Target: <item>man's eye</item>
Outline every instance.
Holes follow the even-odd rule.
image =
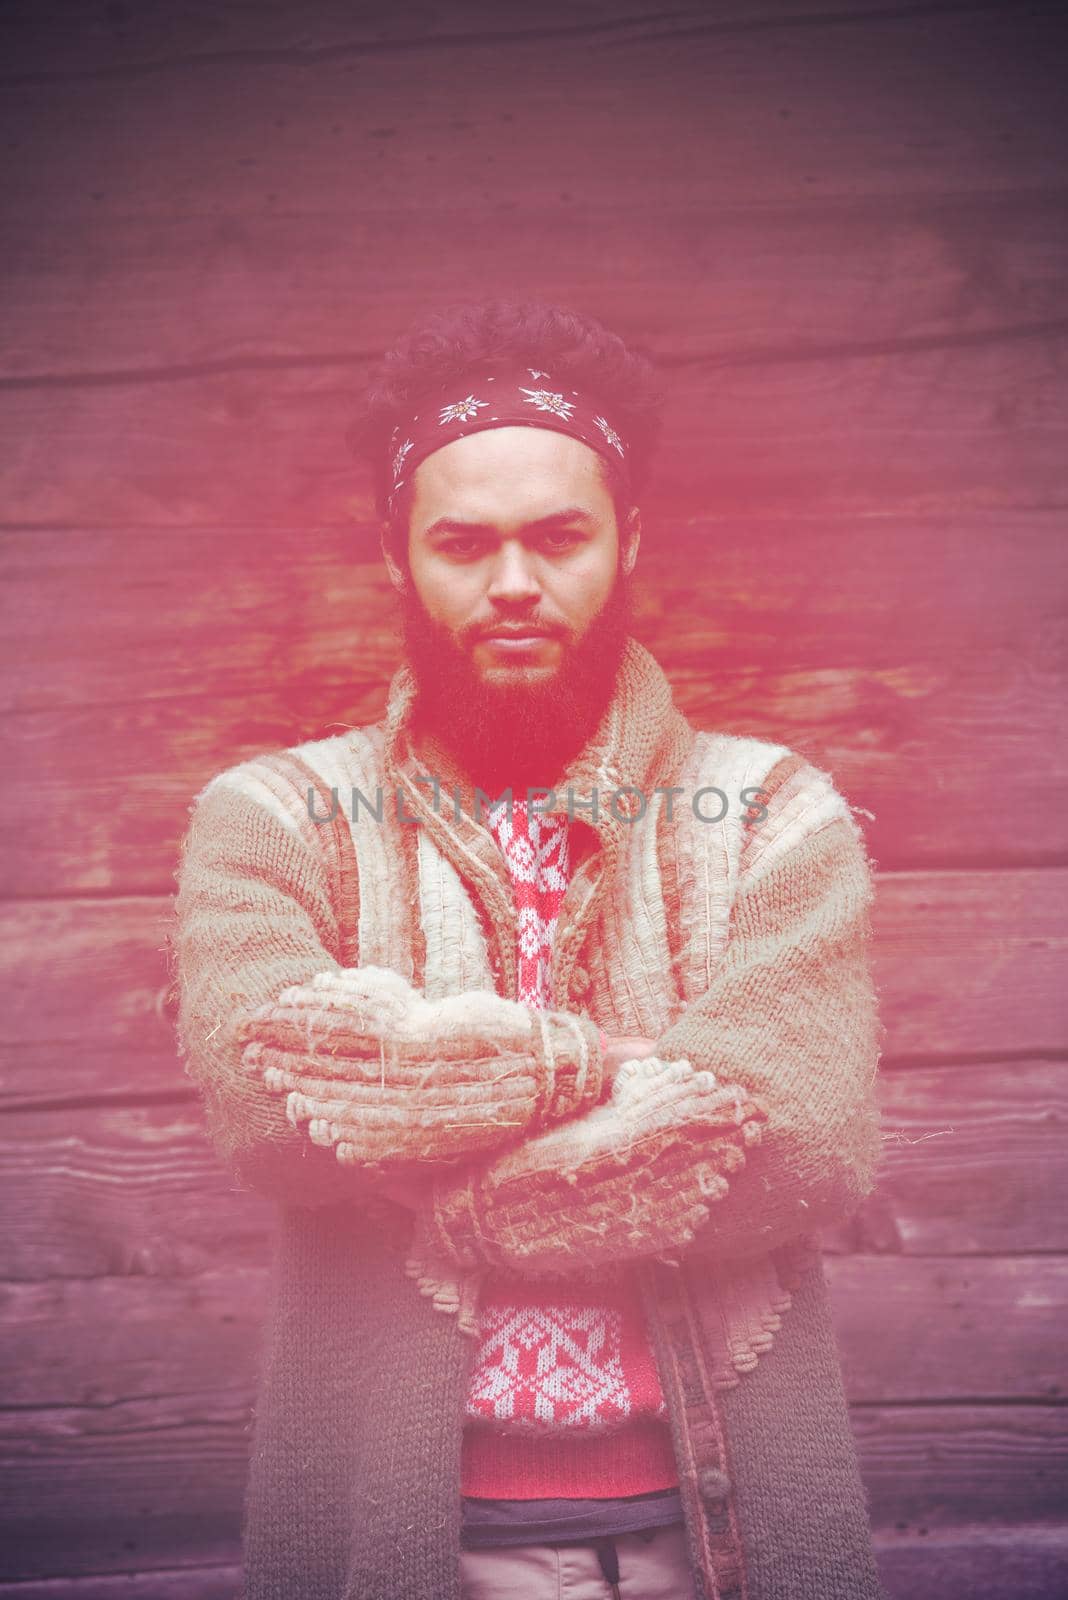
[[[560,549],[565,548],[576,540],[578,536],[574,530],[565,529],[547,530],[543,535],[543,541],[552,549]]]
[[[481,541],[474,537],[457,537],[445,541],[442,547],[447,553],[461,557],[476,554],[481,545]]]

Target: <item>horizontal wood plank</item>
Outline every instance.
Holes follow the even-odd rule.
[[[490,37],[498,43],[550,37],[609,41],[697,21],[672,5],[664,18],[654,0],[542,0],[535,15],[503,9],[493,0],[456,0],[444,10],[347,6],[331,0],[307,0],[297,9],[287,0],[260,0],[253,13],[239,7],[219,9],[206,0],[188,0],[178,9],[136,8],[127,13],[83,11],[75,30],[29,0],[6,0],[3,17],[8,62],[0,82],[31,75],[37,79],[166,72],[204,65],[258,66],[282,58],[311,67],[319,58],[425,49],[433,62],[437,53],[466,48],[472,37]],[[823,0],[817,11],[812,0],[719,0],[714,18],[702,19],[705,27],[726,33],[776,25],[809,28],[883,9],[879,0]]]
[[[56,1571],[58,1550],[66,1574],[236,1561],[249,1442],[247,1412],[213,1404],[202,1398],[199,1415],[184,1418],[174,1407],[125,1406],[95,1413],[28,1410],[14,1419],[0,1414],[0,1532],[5,1538],[6,1576],[30,1579]],[[1067,1482],[1062,1408],[1041,1406],[932,1407],[853,1407],[851,1417],[876,1537],[901,1551],[912,1540],[951,1538],[961,1525],[983,1524],[991,1534],[1014,1521],[1034,1527],[1040,1541],[1057,1528]]]
[[[1061,1403],[1064,1397],[1063,1307],[1068,1285],[1068,1259],[1062,1256],[954,1257],[893,1258],[853,1255],[824,1257],[847,1389],[851,1401],[1001,1401],[1030,1399]]]
[[[647,496],[638,625],[695,722],[786,742],[829,770],[860,816],[878,869],[875,962],[887,1037],[879,1091],[886,1151],[877,1191],[851,1221],[825,1233],[825,1268],[881,1570],[894,1599],[1048,1600],[1068,1588],[1062,1335],[1068,1250],[1063,1205],[1066,770],[1062,739],[1067,195],[1060,147],[1063,35],[1052,8],[757,0],[708,8],[552,0],[522,15],[481,0],[426,11],[269,0],[261,6],[47,8],[15,0],[0,18],[6,187],[0,369],[6,654],[3,973],[0,1278],[5,1403],[0,1412],[0,1594],[28,1600],[219,1600],[236,1594],[255,1377],[268,1289],[269,1207],[235,1188],[205,1137],[200,1105],[176,1055],[167,963],[173,869],[192,794],[225,763],[377,718],[399,648],[365,471],[345,439],[370,360],[417,315],[462,294],[536,294],[591,310],[661,361],[670,391],[659,471]]]
[[[868,848],[883,867],[1061,862],[1068,851],[1068,766],[1060,733],[1064,672],[1060,518],[1034,513],[1023,519],[920,520],[895,529],[895,559],[887,565],[883,524],[858,520],[724,524],[710,518],[648,530],[634,626],[671,678],[678,702],[695,723],[787,743],[832,773],[845,795],[868,813]],[[9,776],[0,805],[7,893],[150,892],[166,888],[189,799],[214,771],[248,754],[338,732],[379,717],[400,651],[396,610],[380,558],[355,560],[350,537],[336,530],[313,541],[292,530],[278,536],[210,530],[174,541],[96,531],[9,535],[0,547],[0,574],[9,610],[7,718],[2,725]],[[1032,797],[1026,826],[1005,827],[1009,792]]]
[[[1062,1312],[1068,1265],[1062,1257],[896,1258],[827,1255],[824,1261],[849,1398],[853,1403],[1059,1402],[1063,1399]],[[6,1402],[23,1408],[146,1406],[156,1400],[186,1408],[201,1395],[225,1393],[234,1405],[250,1380],[265,1292],[265,1268],[219,1264],[193,1278],[136,1276],[9,1283],[0,1287],[6,1327],[2,1339],[10,1372]]]
[[[878,1085],[884,1153],[875,1191],[846,1225],[823,1233],[824,1247],[837,1253],[883,1253],[892,1255],[1068,1253],[1068,1221],[1059,1200],[1068,1179],[1068,1155],[1064,1140],[1068,1068],[1063,1062],[1010,1060],[1006,1062],[882,1071]]]
[[[956,342],[1062,321],[1068,314],[1061,264],[1068,244],[1068,193],[1028,189],[997,196],[947,195],[896,203],[857,199],[762,209],[738,191],[707,212],[666,209],[653,182],[649,195],[624,216],[616,204],[517,212],[504,223],[497,209],[347,211],[340,196],[333,211],[303,215],[285,207],[262,216],[186,214],[23,221],[4,242],[7,292],[0,308],[0,383],[155,379],[226,367],[358,363],[367,353],[384,348],[450,283],[465,283],[473,271],[481,289],[581,305],[644,346],[670,372],[701,354],[731,363]],[[388,236],[394,270],[382,273],[379,246]],[[186,305],[191,280],[200,286],[193,318]]]
[[[1062,1406],[942,1405],[851,1407],[851,1418],[874,1528],[903,1537],[929,1537],[971,1521],[980,1524],[1059,1524],[1068,1483],[1068,1451]]]
[[[212,1426],[246,1413],[267,1296],[267,1268],[225,1263],[192,1278],[133,1276],[0,1284],[6,1371],[4,1425],[19,1438],[19,1414],[36,1408],[49,1416],[43,1432],[61,1442],[67,1429],[61,1414],[68,1408],[86,1412],[85,1426],[91,1433],[109,1413],[126,1409],[126,1429],[154,1414],[159,1424],[207,1420]]]
[[[0,1124],[0,1209],[10,1224],[0,1240],[0,1281],[137,1275],[191,1277],[224,1261],[246,1266],[264,1262],[271,1214],[265,1201],[235,1186],[206,1138],[199,1100],[182,1105],[85,1105],[10,1113]],[[1038,1061],[883,1072],[879,1086],[886,1158],[874,1193],[850,1222],[823,1232],[824,1249],[835,1254],[932,1255],[1068,1252],[1068,1227],[1060,1201],[1068,1172],[1063,1133],[1068,1087],[1068,1066]]]
[[[972,1596],[988,1600],[1056,1600],[1068,1587],[1068,1529],[1038,1526],[1025,1520],[1015,1527],[964,1524],[952,1530],[925,1535],[889,1535],[876,1532],[875,1545],[880,1574],[892,1600],[961,1600]]]
[[[120,1408],[113,1419],[102,1413],[19,1412],[17,1422],[0,1412],[0,1479],[5,1497],[0,1516],[5,1576],[15,1579],[194,1563],[202,1566],[230,1564],[238,1557],[241,1505],[248,1468],[248,1392],[239,1411],[206,1420],[172,1418],[165,1407]]]
[[[873,964],[887,1030],[885,1057],[931,1060],[944,1053],[984,1057],[1060,1054],[1068,1027],[1068,1008],[1056,974],[1063,966],[1064,935],[1055,901],[1063,895],[1060,871],[901,873],[877,878]]]
[[[266,1200],[237,1188],[206,1137],[199,1100],[183,1106],[90,1107],[9,1114],[0,1121],[0,1198],[12,1223],[0,1252],[0,1280],[138,1276],[188,1279],[218,1264],[261,1265],[267,1260],[267,1239],[274,1216]]]
[[[236,1559],[233,1565],[208,1567],[191,1564],[183,1568],[151,1572],[131,1571],[124,1567],[117,1571],[91,1576],[41,1578],[9,1585],[0,1580],[0,1595],[9,1596],[11,1600],[237,1600],[241,1579],[241,1568]],[[236,1533],[233,1541],[236,1558],[238,1542]]]
[[[876,1529],[873,1542],[882,1579],[892,1600],[943,1600],[947,1596],[982,1595],[984,1600],[1050,1600],[1062,1592],[1068,1573],[1068,1531],[1025,1522],[1015,1528],[968,1524],[929,1535],[892,1534]],[[44,1579],[11,1585],[0,1583],[0,1592],[14,1600],[125,1600],[234,1600],[240,1583],[239,1565],[216,1568],[201,1567],[83,1577]]]
[[[966,1600],[1050,1600],[1062,1591],[1068,1576],[1068,1532],[1024,1522],[1016,1528],[966,1525],[936,1534],[891,1534],[875,1529],[875,1551],[881,1577],[892,1600],[943,1600],[947,1595]],[[0,1594],[11,1594],[14,1600],[113,1600],[118,1593],[126,1600],[233,1600],[240,1586],[241,1565],[211,1567],[193,1566],[137,1573],[108,1573],[88,1578],[44,1578],[11,1586],[0,1581]]]
[[[1061,871],[1021,870],[985,874],[904,872],[877,875],[873,960],[887,1032],[884,1060],[912,1059],[929,1063],[942,1056],[971,1059],[1055,1055],[1064,1047],[1065,1004],[1059,984],[1064,962],[1066,899]],[[4,1067],[0,1105],[21,1106],[92,1097],[126,1101],[189,1088],[178,1061],[168,995],[170,979],[166,950],[174,909],[166,898],[10,902],[0,905],[1,967],[9,998],[0,1021],[0,1062]],[[45,960],[50,978],[47,992],[39,986]]]
[[[713,16],[656,17],[589,48],[567,49],[553,32],[506,42],[496,25],[469,33],[460,49],[354,51],[302,59],[215,56],[171,71],[8,84],[4,124],[25,154],[9,173],[8,207],[17,216],[267,212],[274,206],[319,213],[347,195],[355,208],[391,206],[446,212],[494,203],[503,211],[602,204],[607,189],[622,211],[636,210],[655,183],[662,203],[712,214],[725,195],[748,194],[764,205],[834,196],[1004,192],[1025,183],[1063,182],[1061,152],[1049,133],[1059,117],[1058,28],[1054,16],[1007,6],[884,11],[861,25],[723,31]],[[211,128],[211,138],[190,138],[190,130]]]
[[[1052,507],[1061,503],[1066,437],[1060,355],[1068,325],[1059,325],[945,348],[860,352],[846,360],[817,354],[750,364],[706,356],[671,375],[656,481],[646,497],[650,517],[689,515],[875,515],[903,520],[915,515]],[[357,362],[190,374],[170,381],[0,388],[0,431],[11,442],[0,465],[5,524],[170,529],[210,524],[311,529],[372,518],[369,477],[346,443],[367,367]]]

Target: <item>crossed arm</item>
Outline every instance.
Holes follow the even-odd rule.
[[[727,950],[711,984],[655,1043],[655,1057],[623,1066],[609,1105],[529,1140],[521,1147],[433,1180],[425,1248],[457,1265],[500,1264],[532,1274],[564,1273],[605,1260],[684,1251],[710,1261],[762,1252],[852,1214],[874,1186],[882,1145],[875,1091],[881,1029],[869,959],[871,876],[862,841],[851,819],[843,813],[799,841],[764,874],[742,884],[734,904]],[[736,1107],[716,1125],[698,1087],[710,1074]],[[634,1094],[644,1082],[664,1097],[670,1138]],[[676,1078],[678,1060],[690,1065]]]
[[[641,1062],[603,1056],[594,1024],[566,1012],[536,1013],[484,991],[433,1004],[393,974],[342,968],[330,958],[332,912],[307,845],[255,801],[218,785],[200,800],[185,844],[176,905],[181,1037],[189,1071],[201,1084],[215,1141],[241,1181],[304,1205],[423,1180],[421,1213],[436,1252],[461,1266],[499,1263],[532,1273],[564,1273],[608,1260],[690,1249],[712,1256],[745,1255],[849,1214],[871,1189],[880,1145],[873,1095],[878,1026],[866,946],[871,888],[867,862],[851,821],[841,816],[795,846],[771,871],[738,891],[726,953],[714,980]]]
[[[538,1012],[483,990],[432,1003],[396,973],[374,967],[344,968],[328,953],[338,945],[335,915],[313,845],[245,779],[212,783],[198,799],[182,846],[172,935],[178,1037],[187,1070],[202,1092],[210,1134],[220,1154],[242,1185],[291,1202],[314,1205],[381,1191],[384,1179],[438,1168],[492,1149],[596,1105],[605,1081],[599,1029],[589,1019],[560,1011]]]

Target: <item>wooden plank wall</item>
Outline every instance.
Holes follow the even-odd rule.
[[[164,1006],[163,923],[190,797],[224,763],[377,716],[399,648],[365,483],[343,441],[368,358],[423,310],[466,293],[512,289],[579,304],[649,346],[670,370],[672,394],[660,478],[647,503],[640,628],[696,721],[788,742],[831,770],[867,823],[879,871],[876,960],[889,1034],[881,1086],[887,1158],[878,1191],[854,1222],[825,1240],[853,1416],[887,1588],[908,1600],[1043,1600],[1068,1588],[1062,1331],[1068,1264],[1062,1127],[1068,1090],[1062,993],[1068,810],[1063,732],[1066,256],[1063,36],[1052,6],[764,0],[673,7],[650,0],[357,7],[339,0],[103,5],[9,0],[0,16],[5,164],[0,362],[6,632],[2,1058],[0,1291],[4,1302],[2,1593],[96,1599],[169,1600],[233,1594],[268,1217],[258,1201],[234,1192],[206,1143]]]

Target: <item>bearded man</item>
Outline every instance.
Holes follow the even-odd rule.
[[[540,303],[492,301],[445,310],[397,344],[372,375],[358,436],[375,469],[384,561],[400,598],[405,651],[380,722],[231,765],[199,791],[183,849],[174,915],[180,1043],[219,1151],[238,1180],[276,1202],[279,1237],[244,1520],[246,1600],[597,1600],[628,1595],[648,1600],[876,1600],[881,1597],[817,1233],[849,1216],[873,1189],[881,1146],[874,1091],[881,1033],[867,951],[873,882],[860,828],[829,776],[785,745],[693,727],[676,706],[663,669],[631,633],[631,583],[642,535],[639,503],[659,426],[657,379],[649,363],[593,319]]]

